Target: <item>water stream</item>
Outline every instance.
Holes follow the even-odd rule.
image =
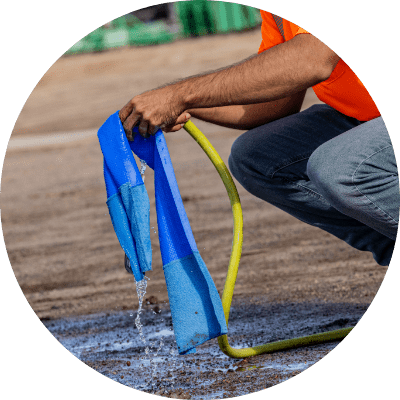
[[[146,277],[140,281],[136,283],[136,289],[139,303],[138,308],[137,314],[135,320],[135,325],[139,333],[140,342],[141,341],[145,347],[145,355],[141,357],[142,361],[148,360],[151,371],[151,373],[149,385],[154,386],[154,380],[157,376],[158,356],[161,351],[163,347],[164,341],[164,335],[156,335],[160,337],[160,341],[158,347],[154,341],[149,345],[144,334],[143,329],[143,325],[140,318],[143,308],[143,302],[146,294],[147,286],[148,282],[150,279]],[[140,364],[140,368],[143,369],[143,364]]]

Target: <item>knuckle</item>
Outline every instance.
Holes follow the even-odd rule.
[[[150,112],[146,111],[145,110],[142,114],[142,118],[146,121],[150,121],[152,116]]]

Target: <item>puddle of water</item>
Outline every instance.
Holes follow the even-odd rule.
[[[157,304],[161,312],[153,313],[154,305],[146,304],[143,296],[140,311],[140,328],[146,343],[141,340],[138,327],[133,323],[136,310],[108,314],[104,313],[100,314],[45,322],[46,326],[61,343],[81,360],[105,376],[118,382],[133,388],[162,396],[169,396],[173,393],[180,397],[181,391],[194,400],[207,400],[244,395],[284,381],[310,367],[336,346],[337,342],[308,348],[304,353],[299,349],[249,359],[247,363],[240,364],[238,360],[231,359],[221,352],[215,339],[208,342],[197,348],[197,353],[192,355],[179,356],[172,327],[172,318],[167,304]],[[255,306],[241,304],[232,310],[229,326],[229,341],[233,347],[243,347],[311,333],[323,329],[326,324],[346,318],[354,325],[363,310],[341,305],[322,305],[311,315],[309,305]],[[270,318],[271,314],[281,316],[280,318]],[[148,354],[144,351],[148,346]]]
[[[267,369],[271,369],[287,371],[300,371],[304,370],[308,368],[314,364],[314,362],[293,363],[291,364],[284,364],[276,362],[271,362],[273,363],[268,363],[256,368]]]
[[[174,332],[171,330],[167,329],[163,329],[160,331],[155,333],[148,336],[148,339],[152,339],[158,337],[163,337],[170,336],[174,335]]]

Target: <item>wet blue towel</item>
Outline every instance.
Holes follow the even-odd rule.
[[[122,138],[123,129],[117,112],[106,121],[101,130],[107,124],[124,145],[128,144],[134,153],[154,170],[154,181],[159,240],[175,335],[179,353],[184,354],[194,352],[196,346],[201,344],[210,339],[228,333],[221,301],[213,281],[198,251],[183,204],[179,191],[165,139],[161,130],[146,140],[137,133],[133,142],[128,142],[126,138]],[[137,244],[136,253],[140,263],[140,250]],[[108,156],[103,152],[105,159],[105,165],[108,165]],[[131,193],[143,196],[142,192],[136,191]],[[125,164],[130,172],[131,163]],[[144,224],[140,223],[139,227],[146,229]],[[139,197],[132,200],[136,204]],[[140,239],[145,236],[139,235]]]

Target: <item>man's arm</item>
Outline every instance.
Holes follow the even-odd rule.
[[[335,53],[312,35],[302,34],[286,42],[276,46],[237,65],[215,72],[200,76],[192,77],[170,85],[154,90],[136,96],[121,109],[120,117],[128,136],[134,126],[139,122],[139,130],[142,135],[154,133],[157,127],[171,126],[185,110],[192,109],[265,103],[286,98],[328,79],[340,58]]]
[[[282,118],[300,111],[305,95],[306,90],[285,98],[265,103],[245,105],[225,106],[221,107],[190,109],[186,111],[191,116],[210,123],[234,129],[247,130],[260,126],[277,119]],[[177,130],[182,127],[175,125],[175,129],[167,129],[164,131]]]

